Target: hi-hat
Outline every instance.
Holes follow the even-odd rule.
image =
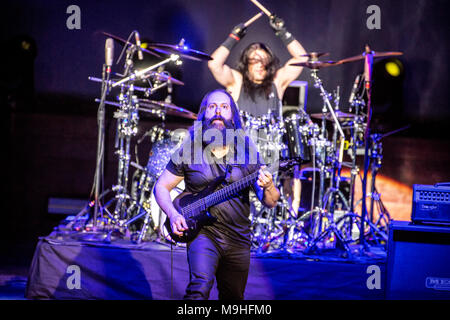
[[[114,35],[103,31],[101,33],[115,40],[124,45],[128,45],[128,44],[132,45],[136,45],[135,44],[125,40],[120,37]],[[161,58],[161,56],[155,52],[145,49],[141,47],[142,52],[144,52],[150,54],[159,58]]]
[[[177,54],[188,59],[199,61],[206,60],[212,60],[213,58],[207,54],[197,50],[191,49],[184,45],[174,45],[159,43],[149,43],[147,46],[160,53],[167,54]]]
[[[186,109],[164,101],[160,101],[145,99],[139,99],[139,110],[147,111],[143,107],[147,107],[151,111],[157,109],[163,110],[166,114],[196,120],[198,115]]]

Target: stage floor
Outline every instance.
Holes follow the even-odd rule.
[[[50,235],[39,240],[29,272],[26,294],[27,299],[153,299],[157,300],[182,299],[189,276],[185,248],[158,242],[144,242],[138,245],[124,240],[118,240],[107,243],[99,241],[80,241],[78,236],[70,235]],[[276,252],[260,254],[252,253],[249,277],[245,293],[245,300],[311,300],[334,299],[340,300],[385,299],[386,252],[374,250],[369,253],[365,252],[350,259],[341,258],[332,252],[306,256],[301,253]],[[377,289],[369,285],[373,265],[378,265],[381,276],[381,288]],[[217,299],[217,290],[215,285],[209,299]]]

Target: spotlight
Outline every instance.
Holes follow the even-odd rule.
[[[403,66],[401,62],[397,59],[393,59],[385,62],[385,69],[388,74],[393,77],[399,77],[403,72]]]

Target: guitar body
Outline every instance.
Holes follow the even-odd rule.
[[[184,192],[180,194],[173,200],[173,204],[175,208],[178,212],[184,216],[189,229],[184,231],[182,236],[176,235],[172,230],[169,219],[166,219],[165,226],[169,233],[172,240],[176,242],[185,243],[190,241],[194,239],[197,235],[203,226],[210,225],[214,223],[218,219],[213,216],[206,210],[195,210],[191,211],[191,214],[188,218],[187,215],[182,214],[184,208],[197,201],[202,199],[215,190],[215,186],[210,186],[212,187],[208,187],[201,192],[197,194],[193,194],[189,192]]]

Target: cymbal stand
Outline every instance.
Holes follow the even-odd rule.
[[[103,79],[102,83],[101,98],[97,114],[98,133],[97,150],[96,167],[94,185],[94,210],[93,221],[92,221],[94,231],[97,227],[97,223],[100,206],[100,193],[103,189],[104,163],[105,131],[105,100],[110,88],[108,84],[110,72],[105,72],[107,68],[111,67],[103,65],[102,79]]]
[[[114,218],[115,222],[125,218],[126,210],[125,204],[126,200],[130,198],[127,191],[128,181],[128,175],[130,159],[130,153],[131,137],[137,134],[137,126],[139,118],[137,108],[137,97],[133,93],[133,87],[131,85],[126,94],[120,93],[119,100],[122,108],[113,116],[117,119],[118,141],[116,154],[119,156],[117,183],[113,188],[113,190],[117,191],[116,197],[117,201],[114,213]]]
[[[358,146],[360,145],[362,139],[359,138],[364,131],[363,117],[359,116],[360,108],[364,107],[365,104],[363,100],[355,97],[356,98],[352,101],[352,105],[355,109],[355,118],[353,122],[353,126],[351,134],[352,135],[351,148],[351,156],[352,164],[351,169],[350,188],[349,211],[354,213],[355,191],[355,186],[356,178],[359,172],[359,169],[356,163],[357,153]]]
[[[356,93],[351,101],[350,111],[354,108],[355,117],[352,123],[351,136],[351,142],[350,144],[351,148],[349,154],[351,158],[350,184],[349,189],[350,189],[348,205],[348,212],[355,213],[355,192],[356,178],[359,173],[359,169],[356,162],[357,158],[357,150],[363,140],[362,136],[364,133],[364,122],[363,116],[360,115],[360,111],[365,105],[364,100],[359,96]],[[355,221],[354,215],[348,215],[349,218],[347,222],[348,228],[347,233],[350,234],[352,233],[352,228]]]
[[[331,105],[330,100],[330,94],[326,91],[320,78],[318,77],[316,69],[312,69],[311,74],[314,81],[314,86],[320,90],[320,93],[324,102],[324,110],[327,106],[328,110],[327,111],[331,114],[335,124],[336,130],[340,134],[341,142],[338,155],[335,157],[339,160],[333,165],[336,165],[337,162],[338,169],[342,165],[343,149],[343,144],[345,139],[345,135],[335,114],[334,109]],[[351,256],[351,251],[346,241],[337,226],[332,215],[329,220],[330,224],[327,229],[322,232],[319,236],[314,239],[304,251],[304,254],[308,254],[316,247],[318,243],[325,239],[330,233],[333,233],[338,241],[342,244],[346,252],[347,256]],[[321,209],[324,209],[323,203]]]
[[[362,183],[362,206],[361,210],[360,243],[362,246],[363,250],[367,250],[367,243],[364,234],[367,212],[366,204],[367,186],[367,177],[369,169],[370,158],[369,156],[370,134],[370,124],[372,113],[371,103],[372,83],[372,76],[373,58],[374,52],[370,50],[370,46],[366,45],[364,54],[365,58],[364,67],[365,90],[367,97],[367,121],[366,128],[364,136],[365,145],[364,160],[364,173]]]
[[[328,212],[329,212],[331,217],[333,217],[336,204],[336,198],[339,197],[342,203],[348,211],[348,204],[345,198],[340,190],[340,185],[342,165],[343,149],[343,138],[341,135],[341,141],[339,151],[337,146],[338,144],[337,137],[338,129],[336,121],[333,126],[332,151],[331,153],[333,156],[331,160],[333,164],[332,167],[332,175],[329,188],[324,196],[330,203]],[[339,86],[335,98],[335,111],[338,112],[339,110]],[[325,208],[327,204],[323,207]]]
[[[324,103],[322,111],[323,115],[322,120],[320,133],[318,138],[313,138],[311,143],[313,150],[317,150],[319,157],[317,160],[319,168],[319,186],[318,203],[312,213],[318,213],[315,215],[310,217],[315,220],[313,224],[313,237],[317,237],[322,231],[323,218],[324,212],[322,208],[323,206],[323,198],[325,187],[325,176],[327,172],[327,151],[330,147],[329,143],[327,139],[326,120],[326,116],[327,110],[325,103]]]
[[[115,146],[116,150],[115,154],[118,155],[117,184],[111,189],[116,192],[115,198],[117,202],[114,211],[113,223],[116,227],[120,226],[121,222],[126,216],[126,200],[130,198],[128,194],[128,175],[130,159],[130,153],[131,137],[137,134],[137,127],[139,118],[138,113],[138,104],[137,96],[134,95],[134,83],[130,82],[126,83],[122,82],[119,98],[119,110],[114,113],[114,118],[117,118],[116,137],[116,141]],[[133,57],[137,50],[136,46],[129,46],[126,51],[125,65],[123,73],[125,77],[131,73],[133,69]],[[115,82],[112,86],[114,87],[119,82]]]
[[[383,239],[383,240],[387,241],[387,229],[389,225],[391,218],[389,213],[382,201],[380,195],[377,191],[375,181],[376,183],[376,177],[382,163],[382,144],[381,140],[386,137],[408,128],[409,128],[409,124],[408,126],[404,127],[382,135],[378,134],[373,134],[369,137],[372,143],[370,153],[370,159],[372,160],[371,173],[371,190],[370,195],[371,199],[370,204],[370,213],[369,215],[371,224],[369,224],[373,230],[375,230]],[[378,218],[375,222],[374,211],[374,205],[376,202],[378,209]],[[375,238],[376,242],[379,243],[377,239]]]

